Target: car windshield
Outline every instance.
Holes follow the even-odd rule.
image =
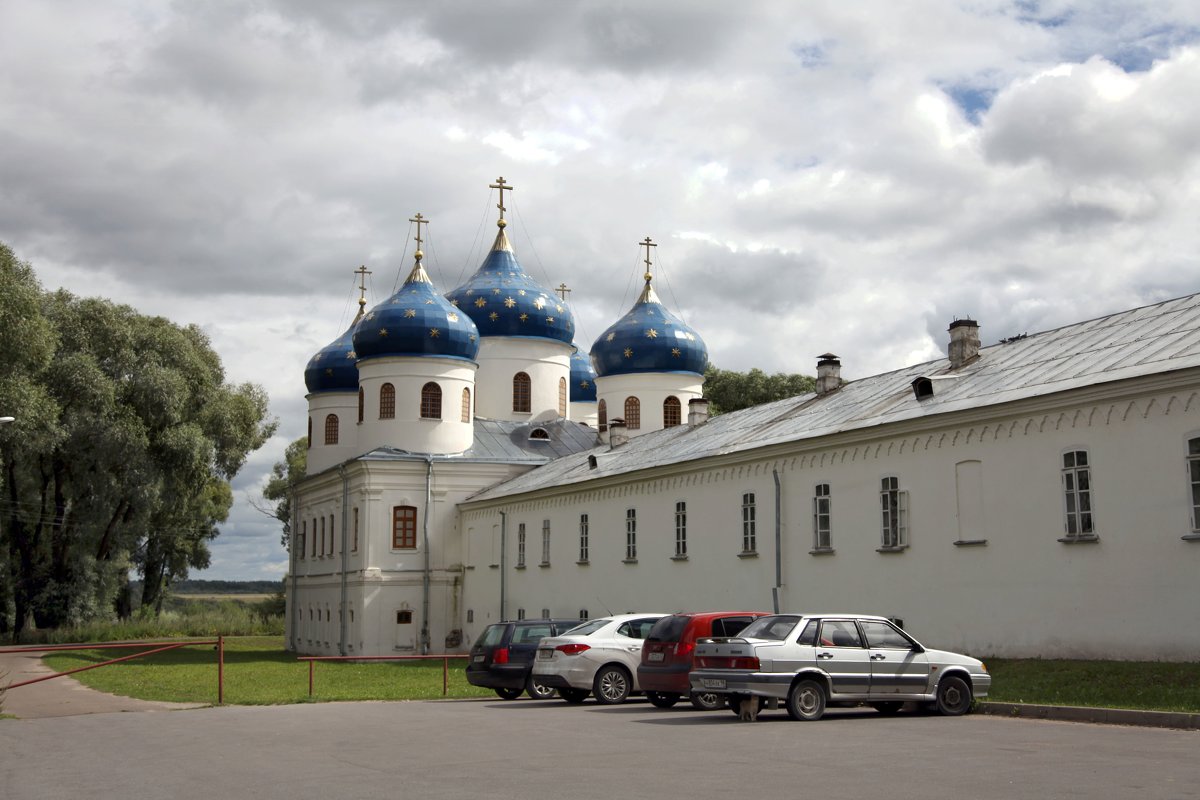
[[[582,636],[590,635],[598,630],[608,624],[611,620],[602,618],[590,621],[580,625],[564,633],[563,635]]]
[[[645,641],[679,642],[690,618],[680,615],[672,615],[661,619],[656,622],[647,637]]]
[[[791,615],[763,616],[751,623],[738,634],[739,638],[754,638],[772,640],[782,640],[786,638],[802,617]]]

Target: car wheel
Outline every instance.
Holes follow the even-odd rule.
[[[899,701],[882,701],[871,704],[875,710],[884,715],[895,715],[901,708],[903,703]]]
[[[561,698],[570,704],[579,704],[583,702],[588,695],[588,691],[584,690],[569,688],[565,688],[558,691]]]
[[[598,703],[607,705],[623,703],[627,698],[631,690],[631,682],[629,674],[624,668],[617,666],[608,666],[602,668],[595,676],[593,688],[593,693]]]
[[[967,713],[971,706],[973,698],[970,686],[966,681],[956,675],[944,676],[939,683],[936,696],[936,708],[939,713],[949,716],[958,716]]]
[[[680,695],[672,693],[648,692],[646,694],[647,698],[651,704],[658,708],[667,709],[672,707],[677,704],[680,699]]]
[[[725,704],[725,696],[721,694],[709,692],[703,692],[690,694],[690,700],[693,706],[697,709],[707,711],[716,710],[722,708]]]
[[[527,682],[525,691],[530,698],[539,700],[550,699],[556,695],[556,689],[546,686],[535,680],[531,674]]]
[[[787,712],[794,720],[809,721],[814,721],[822,718],[826,705],[826,694],[824,689],[818,682],[811,680],[802,680],[793,685],[787,697]]]
[[[522,691],[521,689],[502,688],[496,688],[495,691],[499,697],[505,700],[515,700],[521,695]]]

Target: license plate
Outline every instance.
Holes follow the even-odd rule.
[[[724,679],[705,678],[701,680],[703,687],[710,689],[722,689],[726,688],[726,680]]]
[[[485,660],[485,656],[482,654],[473,657],[473,663],[481,663]]]
[[[553,651],[549,650],[538,650],[538,656],[539,660],[550,660],[552,657]]]
[[[662,662],[664,659],[664,654],[661,652],[650,652],[647,659],[650,662]]]

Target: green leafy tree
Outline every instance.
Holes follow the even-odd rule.
[[[286,447],[283,461],[274,463],[271,477],[262,492],[264,499],[274,503],[274,509],[262,511],[279,520],[282,525],[281,544],[290,551],[290,540],[292,508],[291,503],[293,487],[305,477],[308,446],[307,437],[300,437]]]
[[[815,391],[815,379],[809,376],[783,373],[768,374],[756,368],[745,373],[720,369],[710,364],[705,372],[704,395],[709,401],[711,415],[716,415]]]

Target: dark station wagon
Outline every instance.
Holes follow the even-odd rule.
[[[531,674],[538,643],[542,638],[560,635],[581,624],[580,620],[537,619],[502,622],[488,625],[471,648],[466,674],[468,682],[476,686],[493,689],[500,698],[507,700],[517,699],[524,690],[533,699],[548,699],[555,695],[555,690],[535,682]]]
[[[688,676],[693,664],[693,657],[696,641],[702,638],[735,636],[753,620],[768,613],[760,611],[723,611],[717,612],[681,613],[662,618],[654,626],[645,640],[637,673],[638,683],[652,704],[660,708],[671,708],[684,696],[688,696],[694,707],[704,710],[713,710],[726,705],[724,696],[717,693],[692,691]]]

